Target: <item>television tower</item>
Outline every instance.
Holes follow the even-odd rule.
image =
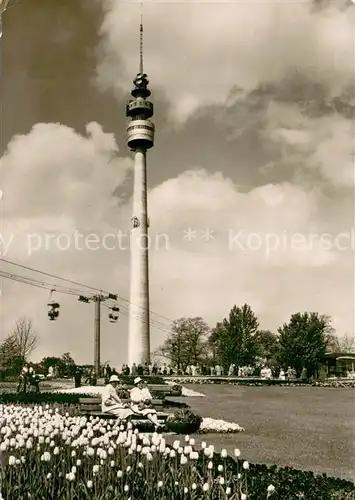
[[[149,82],[143,68],[143,19],[141,14],[140,33],[140,48],[139,71],[133,82],[134,87],[131,93],[133,98],[128,103],[126,109],[126,115],[129,119],[127,130],[127,145],[134,154],[133,214],[131,219],[132,229],[130,241],[130,310],[128,348],[128,365],[150,362],[150,328],[149,305],[149,264],[148,251],[149,243],[148,232],[149,222],[147,208],[147,175],[146,156],[147,150],[153,147],[155,127],[150,119],[153,115],[153,103],[146,99],[152,94],[148,88]]]

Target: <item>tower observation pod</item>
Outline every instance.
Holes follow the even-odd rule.
[[[128,365],[150,363],[150,325],[149,302],[149,257],[148,253],[149,247],[148,229],[149,223],[147,201],[147,178],[146,155],[147,151],[154,146],[155,127],[151,119],[154,113],[153,104],[147,98],[152,94],[148,88],[149,81],[143,70],[143,25],[141,21],[140,30],[140,64],[139,71],[133,82],[134,87],[131,93],[132,98],[126,106],[127,128],[127,145],[134,154],[134,170],[132,216],[131,220],[132,226],[130,241],[130,307],[128,341]]]
[[[147,150],[153,147],[154,143],[154,139],[155,127],[153,122],[149,120],[153,115],[153,104],[145,98],[150,95],[150,91],[146,88],[149,82],[146,74],[138,74],[133,83],[135,86],[132,92],[133,99],[127,104],[126,115],[130,119],[127,128],[127,146],[133,151],[138,150]]]

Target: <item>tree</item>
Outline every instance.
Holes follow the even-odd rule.
[[[185,369],[188,365],[197,364],[205,359],[207,341],[210,328],[201,317],[195,317],[185,318],[183,317],[174,321],[172,327],[171,332],[163,345],[158,349],[157,354],[169,360],[171,364],[179,369]]]
[[[332,352],[339,353],[354,353],[355,349],[355,340],[354,336],[351,336],[347,334],[340,338],[338,336],[331,334],[328,340],[327,349]]]
[[[63,370],[63,362],[61,358],[57,357],[46,357],[41,360],[40,366],[41,364],[41,369],[46,373],[48,373],[50,367],[55,367],[58,369],[58,373],[61,374]]]
[[[10,332],[9,336],[16,350],[18,356],[20,356],[27,360],[28,358],[37,346],[39,341],[39,337],[37,335],[33,330],[33,324],[32,320],[24,317],[20,317],[15,323],[14,329]]]
[[[24,365],[30,355],[36,347],[38,343],[38,337],[33,330],[33,325],[32,320],[22,317],[17,320],[13,329],[0,345],[0,351],[1,369],[14,376],[19,374],[23,365]]]
[[[62,362],[66,365],[75,365],[75,361],[74,360],[69,352],[66,352],[62,354],[61,358],[60,358]]]
[[[22,368],[25,363],[25,359],[20,355],[14,338],[10,334],[5,339],[0,345],[0,370],[5,372],[9,375],[15,376],[19,374]]]
[[[306,368],[308,377],[313,375],[317,372],[320,365],[320,361],[326,352],[328,343],[333,331],[329,317],[313,312],[307,312],[293,314],[288,322],[278,329],[280,348],[279,355],[280,363],[285,367],[290,366],[296,370],[299,377],[303,368]]]
[[[214,340],[217,356],[226,370],[232,363],[236,365],[236,372],[242,366],[253,364],[257,353],[256,337],[259,325],[257,317],[248,304],[245,304],[241,307],[234,306],[230,311],[228,319],[225,318],[222,323],[218,323],[213,331]]]
[[[211,352],[212,356],[211,356],[213,364],[216,364],[219,360],[218,339],[223,329],[223,324],[219,322],[218,322],[215,327],[211,330],[211,334],[208,340],[209,349]]]
[[[258,356],[266,360],[271,364],[275,364],[279,350],[279,342],[276,334],[268,330],[261,330],[256,333],[255,338],[257,353]]]
[[[62,364],[63,370],[63,374],[69,376],[74,376],[76,365],[74,360],[69,352],[63,353],[60,359]]]

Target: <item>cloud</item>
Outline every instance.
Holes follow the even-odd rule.
[[[263,82],[278,82],[291,72],[307,75],[312,81],[324,83],[331,91],[332,95],[339,95],[345,85],[349,85],[353,77],[353,24],[352,7],[344,9],[334,4],[316,11],[309,2],[285,2],[225,2],[202,3],[193,1],[185,2],[146,2],[144,6],[145,38],[145,68],[152,82],[152,89],[162,89],[171,106],[172,116],[183,121],[199,107],[213,103],[225,103],[232,88],[236,85],[250,91]],[[122,91],[126,92],[138,68],[138,47],[139,3],[108,0],[103,2],[105,15],[101,30],[101,43],[98,53],[97,81],[102,89],[114,89],[121,95]]]
[[[72,219],[91,221],[96,218],[102,219],[108,202],[102,205],[102,199],[109,200],[115,187],[123,183],[128,170],[132,164],[130,160],[117,158],[118,148],[113,134],[105,133],[100,125],[94,122],[87,125],[85,137],[74,130],[61,124],[36,124],[28,134],[13,137],[0,163],[3,188],[3,217],[5,218],[10,214],[17,217],[24,216],[43,217],[44,212],[48,218],[62,217],[69,214]]]
[[[337,248],[337,221],[324,225],[323,217],[318,211],[321,195],[317,189],[307,188],[288,182],[268,184],[242,192],[238,186],[221,172],[209,173],[202,168],[191,169],[152,188],[149,193],[149,210],[151,221],[151,308],[156,314],[152,315],[152,348],[161,343],[169,328],[169,320],[184,315],[202,315],[212,325],[225,316],[232,305],[249,302],[259,316],[264,327],[275,328],[296,310],[316,310],[332,315],[340,332],[351,330],[352,253],[349,241],[344,236],[340,243],[349,245],[344,249]],[[113,196],[113,188],[123,178],[130,161],[124,158],[110,159],[116,144],[97,125],[88,127],[93,133],[86,138],[63,126],[50,124],[33,127],[29,134],[14,139],[1,163],[5,173],[3,184],[7,231],[15,228],[16,239],[5,258],[86,284],[120,294],[121,320],[116,326],[107,321],[107,308],[102,311],[102,359],[118,363],[126,362],[129,283],[129,252],[127,247],[104,248],[104,234],[129,233],[130,203],[117,202]],[[3,336],[18,316],[25,315],[33,318],[42,340],[35,357],[70,351],[79,362],[88,362],[92,359],[93,305],[82,305],[71,295],[55,294],[61,305],[60,320],[48,322],[46,303],[50,292],[3,280],[2,306]],[[44,239],[29,255],[27,238],[35,232]],[[23,276],[36,275],[3,263],[1,268]],[[37,279],[75,289],[79,287],[38,275]],[[89,232],[98,235],[96,248],[84,243]],[[82,232],[81,248],[75,245],[74,231]],[[63,233],[71,243],[63,249]],[[189,227],[194,232],[191,241],[186,238]],[[48,234],[53,235],[47,247],[43,242]],[[7,194],[11,193],[11,204],[6,207]],[[52,196],[43,196],[44,186]],[[86,289],[82,292],[90,295],[93,291]],[[86,200],[92,204],[87,209]]]
[[[270,141],[276,143],[281,153],[283,163],[296,166],[298,172],[307,170],[318,171],[323,180],[336,187],[345,187],[353,189],[354,185],[354,128],[353,121],[335,112],[315,117],[310,117],[303,113],[297,104],[285,104],[272,101],[266,111],[265,116],[267,124],[263,132]]]

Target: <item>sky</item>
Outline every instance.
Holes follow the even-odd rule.
[[[155,107],[156,141],[148,156],[148,197],[150,224],[150,256],[151,334],[153,350],[165,340],[172,320],[185,316],[202,316],[211,327],[228,315],[231,306],[249,304],[258,316],[261,328],[276,331],[294,312],[309,311],[330,315],[337,335],[354,334],[354,5],[344,0],[296,1],[162,2],[144,1],[145,49],[144,62]],[[3,16],[1,157],[0,162],[1,258],[119,295],[121,314],[117,324],[109,324],[107,308],[102,307],[102,360],[118,365],[127,361],[129,294],[129,250],[126,244],[130,230],[133,158],[126,144],[125,107],[138,66],[140,7],[138,2],[111,0],[13,0]],[[93,361],[94,305],[79,303],[74,295],[52,294],[60,304],[60,319],[51,323],[47,317],[48,291],[2,278],[0,339],[6,336],[19,316],[31,318],[41,341],[32,359],[69,352],[79,364]],[[65,284],[1,262],[0,269],[55,284]]]

